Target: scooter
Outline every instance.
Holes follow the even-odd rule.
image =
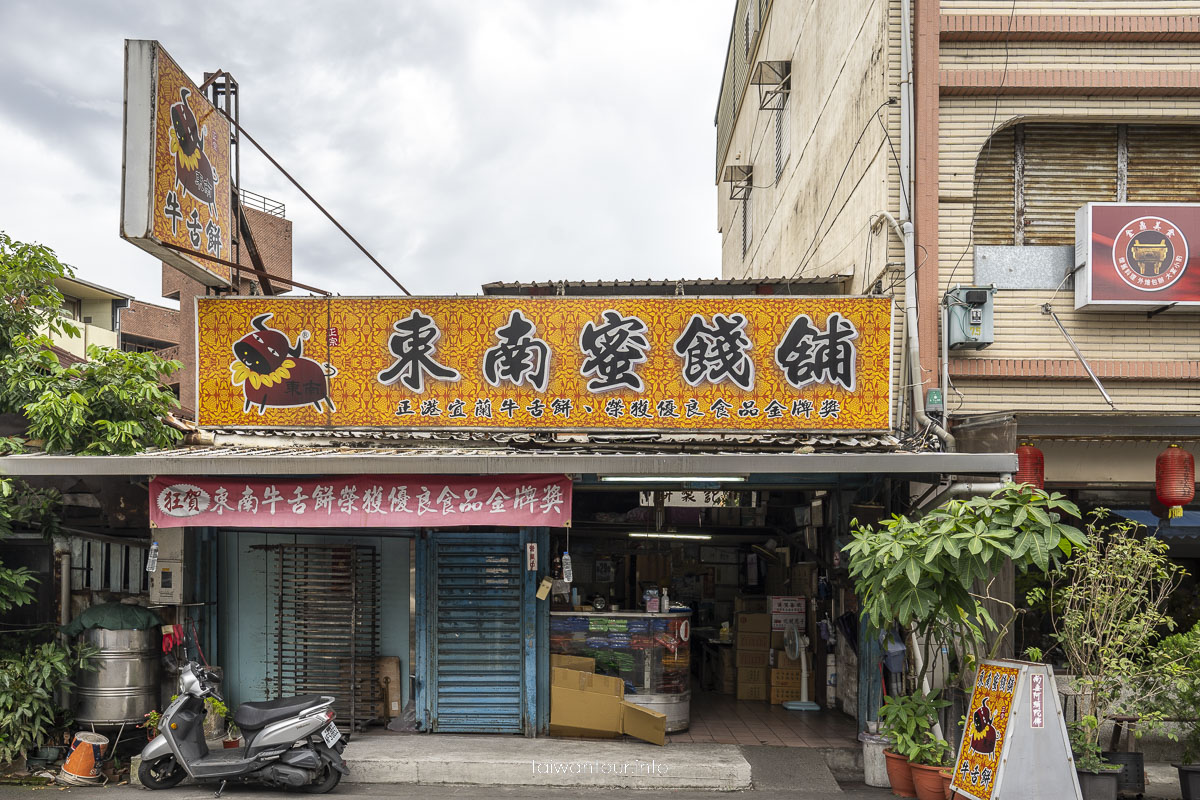
[[[216,796],[220,797],[227,781],[264,784],[280,788],[294,788],[311,793],[327,793],[349,772],[342,755],[348,741],[335,726],[332,696],[303,695],[264,702],[243,703],[232,718],[246,740],[243,748],[209,753],[203,731],[205,708],[204,698],[211,695],[220,699],[215,690],[215,674],[190,661],[181,672],[181,693],[165,710],[159,724],[160,734],[143,748],[138,777],[143,786],[152,789],[172,788],[188,776],[199,782],[222,782]]]

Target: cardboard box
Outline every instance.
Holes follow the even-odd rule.
[[[737,680],[739,684],[768,684],[769,678],[767,667],[744,667],[737,670]]]
[[[736,620],[736,629],[739,634],[748,633],[764,633],[769,632],[772,628],[771,614],[761,613],[738,613]]]
[[[806,625],[807,615],[802,612],[795,614],[780,614],[774,613],[770,615],[772,631],[785,631],[789,624],[793,622],[797,624],[802,634],[806,631]]]
[[[817,577],[817,564],[813,562],[801,562],[792,565],[790,569],[790,590],[792,594],[799,595],[812,596],[816,589]]]
[[[699,547],[699,553],[700,561],[712,564],[729,564],[736,565],[738,562],[738,552],[737,548],[731,547],[722,547],[703,545]]]
[[[558,654],[550,654],[550,664],[551,668],[558,667],[582,672],[595,673],[595,658]]]
[[[786,615],[803,614],[806,610],[806,606],[805,597],[800,595],[777,595],[769,597],[769,612],[774,615],[777,614]]]
[[[400,657],[383,656],[378,658],[379,679],[381,688],[386,696],[386,706],[383,718],[390,719],[401,716],[403,708],[403,684],[401,680]]]
[[[739,670],[749,667],[767,667],[768,650],[764,649],[762,650],[738,650],[736,657],[736,665]]]
[[[778,630],[780,631],[772,631],[770,635],[770,649],[783,650],[786,646],[784,631]]]
[[[551,671],[551,708],[550,731],[552,735],[600,738],[613,738],[626,733],[648,742],[661,745],[665,744],[665,715],[624,700],[624,682],[619,678],[555,666]]]
[[[752,633],[738,632],[736,639],[736,647],[738,652],[749,651],[765,651],[769,650],[771,645],[770,634],[765,632],[761,633]]]
[[[766,684],[743,684],[739,682],[737,688],[736,698],[739,700],[766,700],[768,697],[768,688]]]
[[[752,613],[756,614],[769,613],[770,609],[767,596],[738,596],[734,598],[734,610],[738,613]]]
[[[714,578],[716,586],[721,586],[736,587],[739,583],[739,571],[737,565],[719,564],[713,567]]]
[[[771,564],[767,566],[765,586],[768,595],[784,595],[789,594],[788,584],[789,582],[789,568],[781,564]]]
[[[773,668],[769,670],[769,684],[772,688],[777,687],[799,687],[803,686],[804,675],[802,669],[790,668]]]
[[[801,659],[791,659],[787,654],[786,649],[778,648],[774,648],[769,651],[768,662],[770,667],[778,669],[799,669],[801,666]]]
[[[803,690],[799,687],[771,687],[769,690],[769,700],[771,704],[781,704],[788,701],[798,701],[802,699]],[[809,699],[815,702],[814,685],[813,676],[809,675]]]

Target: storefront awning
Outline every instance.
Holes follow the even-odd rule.
[[[499,447],[415,447],[405,448],[299,445],[288,447],[187,447],[170,450],[154,450],[130,456],[84,456],[33,454],[0,457],[0,474],[12,476],[63,476],[230,475],[259,476],[382,474],[558,474],[612,476],[652,475],[887,474],[908,477],[945,474],[1000,475],[1015,472],[1017,465],[1014,453],[855,452],[776,452],[716,446],[698,450],[655,448],[600,449],[584,447],[530,450]]]

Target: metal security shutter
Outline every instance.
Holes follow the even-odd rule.
[[[994,134],[979,154],[975,174],[975,203],[973,223],[973,240],[978,245],[1014,245],[1014,131],[1011,127]]]
[[[1133,202],[1200,202],[1200,126],[1175,125],[1171,126],[1130,125],[1128,129],[1128,201]]]
[[[429,636],[432,647],[430,685],[431,730],[438,732],[474,732],[519,733],[525,730],[523,585],[524,577],[524,550],[518,532],[496,533],[438,533],[432,538],[430,566],[434,584],[429,610]]]
[[[1025,204],[1024,245],[1073,245],[1075,238],[1075,211],[1087,202],[1115,201],[1117,189],[1117,125],[1025,124],[1024,129],[1024,190]]]

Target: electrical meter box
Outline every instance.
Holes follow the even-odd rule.
[[[158,557],[156,569],[148,574],[149,593],[150,603],[157,605],[179,605],[190,601],[192,593],[189,583],[188,553],[189,538],[186,528],[159,528],[151,531],[151,542],[158,544]]]
[[[946,293],[946,322],[948,330],[948,346],[952,349],[971,349],[978,350],[990,346],[994,341],[994,305],[993,300],[996,290],[994,286],[980,287],[967,287],[957,286]]]

